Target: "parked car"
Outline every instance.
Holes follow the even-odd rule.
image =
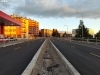
[[[6,39],[0,38],[0,42],[9,42],[9,39]]]
[[[11,36],[10,41],[17,41],[17,39],[13,37],[12,38]]]

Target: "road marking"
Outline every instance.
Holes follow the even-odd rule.
[[[75,46],[70,46],[73,48],[75,48]]]
[[[13,50],[16,50],[20,48],[21,47],[18,47]]]
[[[95,53],[90,53],[90,54],[99,58],[100,58],[100,55],[94,54]]]
[[[82,45],[83,44],[72,43],[75,44],[80,45],[93,48],[98,49],[100,49],[100,48],[98,48],[90,46]]]

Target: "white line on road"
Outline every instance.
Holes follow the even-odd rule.
[[[98,49],[100,49],[100,48],[89,46],[80,44],[74,43],[72,44],[75,44],[80,45],[93,48]],[[72,43],[72,42],[71,41],[71,43]]]
[[[99,55],[93,53],[89,53],[92,55],[100,58],[100,55]]]

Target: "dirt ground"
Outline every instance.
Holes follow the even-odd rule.
[[[51,44],[49,40],[49,38],[44,45],[46,46],[43,46],[43,48],[40,54],[36,64],[32,71],[31,75],[70,75],[70,74],[67,69],[65,65],[57,54],[55,50]]]

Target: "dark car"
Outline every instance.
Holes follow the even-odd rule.
[[[10,41],[17,41],[17,39],[13,37],[12,38],[11,36]]]

